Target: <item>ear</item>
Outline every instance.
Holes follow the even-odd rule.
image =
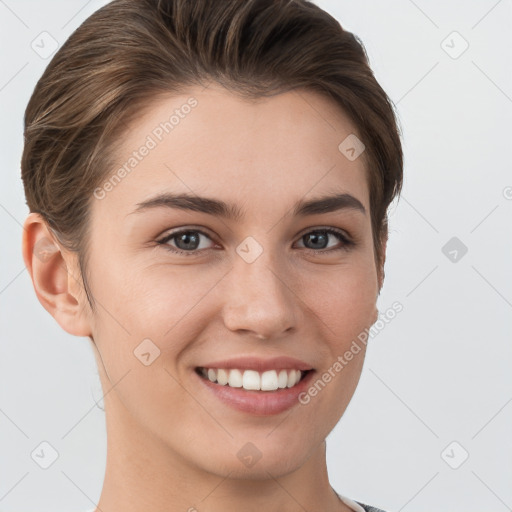
[[[384,268],[386,256],[387,238],[387,234],[383,234],[381,238],[381,256],[382,254],[381,262],[376,262],[377,268],[377,283],[378,285],[376,302],[380,294],[384,280],[385,275]],[[379,316],[379,311],[375,302],[373,321],[372,326],[378,320]]]
[[[388,236],[386,231],[381,238],[381,252],[382,256],[380,264],[377,269],[378,287],[378,295],[379,295],[383,285],[385,274],[384,268],[385,264],[386,256],[387,240]]]
[[[25,265],[29,273],[38,299],[43,306],[66,332],[76,336],[91,336],[91,330],[87,311],[89,306],[84,299],[83,287],[80,274],[75,268],[77,259],[76,254],[64,250],[48,228],[46,222],[40,214],[32,212],[28,215],[23,227],[22,252]]]

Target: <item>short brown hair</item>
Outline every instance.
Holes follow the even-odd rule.
[[[372,231],[376,263],[379,269],[385,263],[381,243],[388,236],[387,207],[401,191],[403,166],[400,132],[392,103],[375,78],[362,42],[335,19],[312,2],[303,0],[114,0],[95,12],[75,30],[54,56],[36,85],[25,112],[25,140],[21,168],[27,204],[31,212],[39,212],[62,245],[77,254],[84,286],[90,306],[94,310],[92,296],[86,281],[90,208],[94,190],[113,169],[115,150],[128,120],[145,108],[161,93],[184,92],[187,87],[213,80],[245,98],[257,98],[301,88],[319,92],[339,104],[357,128],[359,137],[366,146],[364,154],[369,189]]]

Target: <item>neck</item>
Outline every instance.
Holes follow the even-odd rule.
[[[219,472],[214,474],[186,460],[134,421],[127,413],[111,415],[107,407],[107,461],[102,491],[97,507],[100,512],[139,512],[143,510],[154,512],[195,512],[199,511],[222,512],[248,509],[253,510],[300,512],[307,510],[321,510],[325,512],[350,512],[348,506],[341,502],[329,483],[326,464],[326,445],[324,440],[300,468],[276,476],[265,470],[267,477],[259,479],[237,478],[229,471],[224,475],[219,467]]]

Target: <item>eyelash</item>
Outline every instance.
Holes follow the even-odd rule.
[[[340,247],[333,249],[319,249],[317,250],[308,248],[302,249],[309,253],[317,255],[317,254],[338,252],[342,250],[347,251],[351,249],[355,244],[352,240],[348,239],[342,232],[332,228],[318,228],[302,234],[300,238],[301,239],[309,233],[320,233],[331,234],[337,237],[342,243]],[[205,236],[211,240],[211,237],[206,233],[198,229],[185,229],[170,233],[163,238],[157,241],[158,245],[163,245],[165,249],[175,254],[182,255],[188,257],[195,256],[208,249],[184,251],[170,246],[166,243],[180,235],[186,233],[199,233]]]

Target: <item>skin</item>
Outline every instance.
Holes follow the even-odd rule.
[[[194,368],[216,359],[245,355],[264,357],[287,355],[308,361],[322,375],[366,328],[376,322],[380,270],[376,268],[372,239],[369,197],[363,158],[350,161],[338,150],[339,143],[356,130],[337,104],[311,91],[290,92],[255,101],[247,101],[212,83],[208,88],[190,88],[190,94],[162,97],[130,125],[117,159],[121,166],[155,128],[192,95],[199,103],[104,199],[93,200],[89,283],[98,308],[94,314],[90,311],[80,282],[76,256],[61,247],[38,214],[29,214],[24,225],[23,256],[40,302],[69,334],[91,338],[105,396],[108,444],[106,472],[98,509],[104,512],[167,511],[349,511],[332,490],[327,475],[325,439],[344,413],[359,382],[366,346],[306,405],[297,404],[283,413],[264,417],[236,411],[217,399],[195,379]],[[132,215],[138,203],[163,191],[192,193],[236,204],[246,212],[242,220],[234,221],[202,213],[161,207]],[[367,215],[352,209],[293,218],[291,211],[296,200],[309,199],[335,191],[350,193],[364,205]],[[155,242],[177,228],[201,229],[200,246],[194,257],[175,254]],[[303,236],[321,227],[333,227],[348,233],[356,244],[347,250],[329,251],[344,244],[332,234],[317,246]],[[257,240],[264,252],[249,264],[234,251],[248,235]],[[146,367],[132,352],[147,337],[160,349],[160,356]],[[249,468],[240,461],[236,453],[249,441],[263,454],[258,462]],[[44,261],[34,255],[37,244],[46,238],[56,243],[53,255]],[[167,242],[167,247],[184,250],[176,238]]]

